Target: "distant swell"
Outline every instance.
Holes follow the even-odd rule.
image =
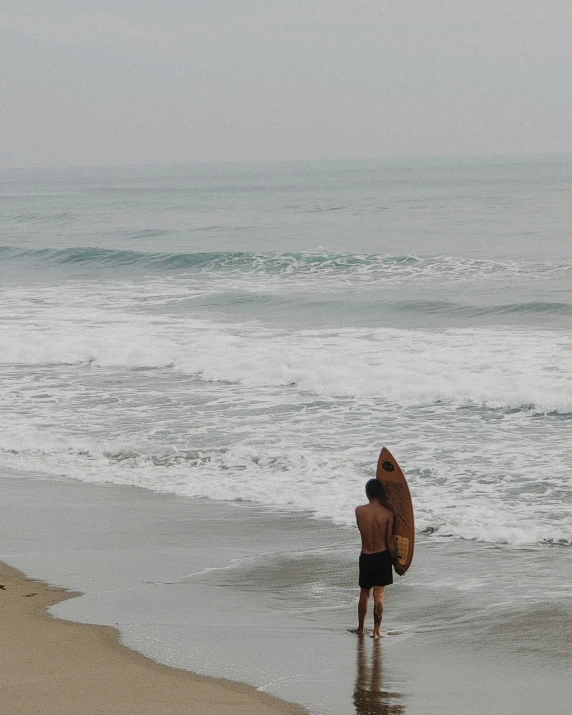
[[[468,318],[517,314],[539,314],[572,315],[572,304],[561,302],[546,302],[540,301],[534,302],[503,304],[487,306],[473,306],[444,301],[417,300],[419,301],[399,301],[388,305],[399,311],[439,315],[456,315]]]
[[[0,247],[0,258],[6,261],[23,262],[40,262],[53,266],[80,265],[87,265],[97,268],[136,266],[158,269],[182,269],[194,267],[199,268],[213,263],[220,254],[202,253],[181,254],[159,253],[147,253],[96,248],[41,249],[29,250],[21,250],[8,246]],[[244,254],[221,254],[229,256],[229,260]]]
[[[516,277],[532,280],[554,276],[572,275],[572,262],[555,261],[544,263],[468,259],[459,257],[442,256],[388,255],[340,253],[309,251],[277,253],[227,252],[173,253],[153,253],[96,248],[34,249],[25,250],[3,245],[0,249],[0,259],[5,265],[20,263],[85,272],[111,271],[117,269],[124,273],[128,269],[146,273],[209,272],[232,272],[287,276],[308,275],[319,280],[321,276],[346,276],[359,281],[370,281],[407,278],[445,280],[452,282],[482,280],[504,280]],[[160,230],[147,230],[140,235],[162,235]],[[536,310],[535,305],[542,311],[545,304],[531,304],[530,310]],[[512,306],[505,306],[508,313]]]

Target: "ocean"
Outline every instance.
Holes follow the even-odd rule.
[[[349,539],[355,539],[353,506],[364,501],[363,484],[374,475],[378,453],[385,444],[400,462],[410,483],[422,553],[452,553],[457,564],[470,557],[475,567],[439,584],[446,588],[491,588],[484,552],[502,560],[512,579],[498,594],[498,617],[508,629],[515,611],[536,608],[540,602],[569,606],[572,592],[543,570],[534,570],[525,593],[519,580],[523,558],[569,567],[572,538],[572,162],[571,156],[386,161],[228,164],[186,166],[3,170],[0,174],[0,473],[26,479],[31,472],[45,479],[140,487],[152,494],[269,509],[319,524],[342,543],[333,573],[309,552],[289,564],[292,582],[319,593],[331,615],[353,603],[355,584],[335,573],[349,564]],[[246,558],[223,581],[248,589],[252,579],[268,578]],[[426,618],[403,607],[400,626],[436,629],[435,613]],[[302,588],[293,588],[292,599],[313,614]],[[275,573],[279,607],[284,607],[284,584]]]
[[[454,162],[234,165],[187,167],[3,171],[1,176],[1,220],[0,465],[90,481],[137,485],[160,492],[279,505],[344,524],[353,524],[352,504],[361,500],[365,480],[372,476],[380,447],[386,444],[404,465],[415,498],[418,530],[435,538],[471,539],[510,544],[572,543],[572,456],[568,441],[572,424],[572,159],[532,161]]]

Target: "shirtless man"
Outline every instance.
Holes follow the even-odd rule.
[[[374,604],[374,625],[373,638],[378,639],[381,635],[381,625],[384,607],[384,588],[393,582],[392,565],[398,575],[404,575],[403,568],[397,559],[394,543],[393,532],[394,514],[382,504],[384,493],[382,484],[376,479],[371,479],[366,484],[366,495],[369,501],[366,505],[358,506],[355,511],[357,523],[361,536],[362,546],[359,562],[359,585],[361,589],[358,607],[358,628],[352,631],[359,635],[363,635],[371,588],[373,588]]]

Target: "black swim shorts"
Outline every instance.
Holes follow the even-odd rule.
[[[393,576],[391,556],[388,550],[369,554],[361,553],[359,559],[359,586],[363,589],[370,589],[375,586],[385,586],[393,583]]]

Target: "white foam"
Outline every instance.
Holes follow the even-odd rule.
[[[350,527],[353,523],[353,505],[363,499],[363,484],[367,476],[354,456],[315,451],[266,447],[243,443],[219,452],[197,452],[187,457],[172,450],[159,454],[145,451],[144,445],[99,443],[88,439],[75,442],[38,434],[18,435],[18,453],[6,451],[5,446],[16,442],[14,432],[2,435],[0,452],[3,467],[41,471],[54,477],[71,477],[82,481],[136,486],[158,492],[220,500],[243,500],[305,511]],[[418,530],[423,531],[430,527],[434,538],[451,537],[518,546],[542,542],[572,544],[572,519],[566,518],[555,508],[553,515],[545,514],[520,498],[510,498],[511,473],[487,496],[472,493],[461,480],[450,479],[440,488],[433,479],[427,483],[412,471],[410,482],[415,504]],[[559,474],[551,477],[553,483],[563,483]]]
[[[572,412],[572,341],[566,334],[547,331],[476,329],[436,331],[386,329],[270,330],[254,322],[239,324],[146,314],[132,309],[133,293],[110,290],[96,300],[81,285],[10,293],[19,320],[4,319],[0,333],[0,367],[8,388],[0,394],[0,466],[38,471],[57,477],[135,485],[155,491],[218,499],[239,499],[303,510],[350,526],[353,522],[353,505],[362,498],[364,480],[372,475],[378,450],[384,443],[393,448],[407,470],[416,505],[418,528],[432,530],[435,538],[455,537],[518,545],[544,541],[572,543],[572,517],[561,508],[570,497],[567,419],[538,417],[539,412]],[[133,368],[157,368],[148,377]]]
[[[183,317],[156,316],[77,305],[69,315],[69,301],[53,305],[29,306],[26,322],[4,323],[0,336],[0,363],[25,365],[89,363],[96,367],[168,367],[206,381],[231,382],[251,387],[274,386],[294,386],[299,390],[321,396],[341,396],[365,398],[383,398],[404,406],[445,401],[497,408],[520,408],[525,405],[542,412],[572,412],[572,337],[555,332],[526,329],[451,329],[443,331],[393,329],[389,328],[290,331],[264,329],[259,323],[223,324]]]

